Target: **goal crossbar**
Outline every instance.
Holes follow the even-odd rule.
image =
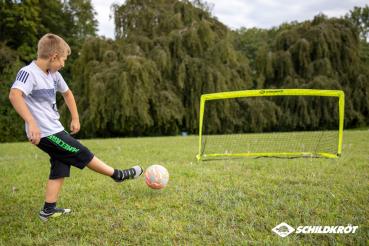
[[[337,97],[339,100],[338,104],[339,110],[339,127],[338,132],[337,153],[335,154],[323,152],[314,153],[308,152],[280,152],[272,153],[274,152],[244,153],[234,153],[212,154],[207,154],[206,157],[239,157],[243,156],[247,157],[270,156],[291,157],[298,156],[311,156],[316,155],[328,158],[336,158],[340,156],[342,152],[343,129],[344,121],[344,92],[341,90],[328,90],[306,89],[262,89],[260,90],[249,90],[204,94],[201,96],[199,122],[199,144],[198,153],[196,157],[200,161],[203,157],[202,151],[203,126],[204,110],[206,101],[228,99],[246,97],[262,97],[285,96],[309,96],[332,97]]]

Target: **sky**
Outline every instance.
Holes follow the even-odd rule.
[[[220,21],[232,29],[237,29],[243,27],[250,28],[254,27],[263,28],[269,28],[278,26],[285,22],[310,20],[319,13],[323,13],[329,17],[340,17],[352,10],[354,6],[364,7],[369,4],[369,0],[204,0],[212,6],[212,15],[216,17]],[[114,3],[121,5],[126,0],[91,0],[93,6],[97,14],[97,19],[99,24],[98,29],[98,35],[104,36],[110,38],[114,38],[114,23],[113,18],[109,18],[109,15],[112,15],[111,6]]]

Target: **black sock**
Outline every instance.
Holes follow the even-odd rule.
[[[114,168],[114,172],[112,176],[111,177],[115,180],[122,180],[123,178],[123,172],[121,170],[115,169]]]
[[[53,210],[56,206],[56,202],[52,203],[45,202],[43,210],[45,211],[49,211]]]
[[[114,180],[118,181],[122,181],[126,179],[132,178],[135,174],[135,170],[133,169],[128,170],[124,170],[114,169],[114,172],[112,176],[111,176]]]

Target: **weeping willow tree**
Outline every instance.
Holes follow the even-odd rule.
[[[202,93],[247,89],[251,87],[251,78],[247,58],[233,48],[232,36],[227,28],[213,17],[205,8],[198,8],[188,1],[158,0],[128,0],[122,5],[113,5],[116,28],[116,41],[99,38],[88,38],[81,49],[81,54],[73,69],[74,81],[79,81],[72,85],[76,95],[81,117],[83,132],[85,137],[174,134],[184,130],[194,134],[198,129],[199,102]],[[221,121],[221,117],[233,117],[236,125],[237,118],[232,110],[217,110],[214,116],[214,121]],[[198,0],[196,6],[205,7]]]
[[[277,31],[272,30],[275,37],[273,42],[257,51],[255,62],[256,85],[260,88],[299,88],[322,89],[344,89],[346,96],[346,107],[345,118],[346,127],[357,127],[369,124],[369,85],[368,68],[361,63],[359,52],[359,34],[357,28],[348,20],[335,18],[329,19],[323,15],[318,15],[311,21],[281,25]],[[305,129],[307,124],[315,121],[319,118],[324,118],[318,124],[329,127],[332,123],[329,118],[320,113],[325,111],[325,105],[315,102],[315,112],[306,111],[306,98],[299,101],[293,100],[283,107],[285,112],[294,107],[296,114],[291,113],[281,120],[285,128]]]

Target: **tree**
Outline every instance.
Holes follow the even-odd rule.
[[[369,5],[364,5],[366,6],[362,8],[360,7],[356,7],[347,14],[346,13],[345,18],[352,22],[358,29],[359,30],[361,39],[359,51],[360,58],[364,64],[369,67],[369,42],[368,44],[369,38]]]
[[[73,38],[76,38],[79,42],[83,41],[86,37],[91,36],[96,36],[97,27],[98,23],[95,17],[97,13],[96,12],[93,7],[90,0],[70,0],[66,2],[64,7],[66,12],[72,16],[73,23],[72,28]]]
[[[117,5],[113,6],[117,41],[111,41],[99,38],[95,39],[88,39],[81,51],[81,55],[76,65],[80,72],[74,79],[80,81],[75,94],[82,97],[86,95],[86,99],[79,101],[79,107],[86,109],[86,113],[82,115],[81,121],[93,136],[101,134],[108,136],[175,134],[183,130],[193,133],[198,130],[198,112],[201,93],[216,92],[228,90],[246,89],[250,84],[250,79],[247,59],[234,49],[230,32],[225,26],[210,16],[208,12],[194,6],[188,1],[156,0],[157,1],[129,0],[121,6]],[[219,111],[214,117],[219,118],[232,113]],[[111,59],[103,57],[114,57],[114,63],[106,63]]]
[[[346,19],[348,19],[353,22],[353,23],[359,30],[361,39],[365,40],[366,42],[369,38],[369,6],[365,4],[365,7],[356,7],[347,14],[345,16]]]
[[[17,51],[23,61],[31,60],[35,58],[36,48],[35,43],[37,43],[39,32],[38,34],[38,29],[41,24],[40,11],[41,11],[37,0],[27,0],[19,2],[15,1],[8,0],[0,2],[0,11],[1,15],[0,22],[0,28],[1,32],[0,41],[4,42],[11,48]]]
[[[16,112],[12,107],[8,98],[8,93],[11,86],[14,80],[14,76],[17,72],[21,65],[16,51],[12,50],[3,43],[0,43],[0,108],[0,142],[6,142],[19,140],[24,138],[24,124],[22,119],[18,116]]]
[[[368,114],[369,104],[367,99],[369,94],[369,80],[367,74],[368,70],[360,56],[361,44],[359,37],[359,33],[354,25],[346,19],[327,18],[323,15],[318,15],[311,21],[280,26],[273,42],[267,49],[261,49],[257,55],[257,63],[258,73],[264,81],[258,81],[266,88],[304,88],[327,89],[344,89],[346,96],[346,126],[351,127],[362,126],[368,124]],[[304,129],[304,122],[314,122],[319,116],[319,112],[324,112],[323,108],[317,111],[315,116],[303,115],[310,112],[304,110],[307,101],[301,100],[285,105],[284,112],[290,108],[295,108],[297,112],[303,112],[297,117],[305,120],[300,124],[288,126]],[[329,117],[325,117],[321,124],[330,126]],[[297,122],[297,118],[291,121],[288,117],[295,117],[290,113],[286,119],[285,124],[289,122]]]
[[[250,63],[251,68],[255,71],[256,69],[256,64],[257,54],[258,50],[270,46],[272,40],[269,38],[269,34],[268,30],[264,29],[254,28],[246,29],[248,28],[242,28],[237,31],[235,37],[235,47],[246,55]]]

